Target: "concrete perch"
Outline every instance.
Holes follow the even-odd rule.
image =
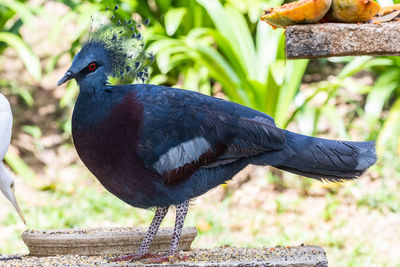
[[[335,23],[313,24],[288,26],[286,29],[286,55],[288,59],[313,58],[344,56],[355,55],[353,56],[368,55],[400,55],[400,22],[387,22],[378,24],[353,24]]]
[[[188,259],[184,261],[177,261],[173,263],[153,264],[147,264],[144,266],[159,267],[165,266],[208,267],[247,266],[292,267],[327,267],[328,263],[325,252],[321,247],[311,246],[304,246],[284,247],[280,246],[273,248],[268,248],[264,247],[258,248],[239,248],[224,246],[222,247],[207,249],[193,249],[181,252],[181,255],[188,256]],[[0,264],[4,263],[8,266],[95,266],[109,267],[126,266],[142,266],[146,263],[142,261],[136,262],[132,262],[112,263],[107,260],[109,256],[90,256],[68,255],[61,255],[50,257],[37,257],[18,255],[21,259],[16,259],[0,262]]]

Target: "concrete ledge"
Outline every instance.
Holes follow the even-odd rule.
[[[313,24],[288,26],[286,29],[286,55],[289,59],[312,58],[357,55],[400,55],[400,22],[388,22],[377,24],[353,24],[335,23]]]
[[[77,254],[83,256],[105,255],[121,253],[122,254],[129,254],[138,249],[147,231],[147,227],[102,227],[100,228],[70,229],[36,230],[27,230],[22,233],[22,238],[29,250],[31,256],[45,257],[58,255]],[[172,239],[173,231],[173,227],[161,227],[157,233],[150,248],[150,251],[168,251]],[[197,235],[197,231],[195,227],[184,227],[182,231],[181,238],[179,245],[179,250],[189,250],[192,242]]]
[[[311,246],[279,247],[272,248],[245,248],[223,247],[208,249],[193,249],[189,251],[180,252],[181,255],[188,256],[188,260],[175,262],[167,264],[146,264],[146,266],[199,266],[203,267],[230,266],[258,266],[281,267],[326,267],[328,264],[325,252],[321,247]],[[0,260],[0,265],[4,264],[7,266],[102,266],[107,267],[144,265],[146,262],[129,262],[111,263],[106,259],[113,256],[90,256],[68,255],[48,257],[34,257],[21,255],[19,259],[14,259],[3,261]]]

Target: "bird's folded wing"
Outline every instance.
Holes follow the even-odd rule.
[[[175,131],[185,131],[186,136],[188,132],[194,131],[191,138],[173,145],[158,157],[157,160],[152,162],[151,167],[161,175],[166,184],[174,184],[184,180],[191,176],[195,171],[201,167],[210,168],[228,164],[245,157],[249,157],[257,155],[273,150],[281,149],[285,142],[285,138],[282,130],[276,127],[265,123],[259,119],[239,118],[234,127],[221,121],[215,121],[212,127],[206,123],[190,129],[185,129],[179,126]]]
[[[274,125],[268,122],[264,117],[257,116],[253,118],[246,118],[240,117],[238,124],[239,128],[236,134],[236,145],[252,148],[258,150],[269,151],[277,149],[280,149],[285,142],[285,135],[282,130],[278,128]]]
[[[282,130],[278,128],[266,118],[257,116],[253,118],[239,118],[238,126],[235,137],[227,147],[223,154],[218,157],[215,161],[201,167],[210,168],[228,164],[243,158],[255,156],[274,150],[278,150],[282,148],[285,143],[285,136]]]
[[[233,103],[197,94],[175,90],[165,89],[165,91],[158,93],[163,95],[162,100],[150,100],[150,96],[145,98],[142,96],[145,102],[145,114],[149,114],[145,117],[142,137],[137,152],[144,161],[147,167],[160,174],[165,184],[175,184],[188,178],[198,169],[202,167],[212,167],[230,163],[241,158],[253,156],[273,150],[279,149],[285,144],[285,136],[282,130],[276,127],[272,119],[267,115]]]

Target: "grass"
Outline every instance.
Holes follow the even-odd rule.
[[[399,212],[400,194],[400,174],[398,164],[393,161],[382,160],[367,175],[354,182],[336,185],[301,179],[294,175],[275,176],[262,170],[250,170],[251,180],[238,186],[244,174],[239,175],[235,180],[217,188],[193,201],[186,223],[197,227],[199,234],[194,243],[194,247],[213,247],[221,245],[243,246],[247,247],[309,244],[322,246],[326,251],[331,266],[399,266],[400,257],[395,251],[400,245]],[[149,225],[153,215],[151,211],[132,208],[104,190],[98,182],[80,166],[72,166],[76,178],[61,177],[39,188],[32,187],[17,177],[17,193],[28,223],[28,228],[41,229],[110,226]],[[5,241],[0,243],[0,253],[26,253],[27,250],[18,236],[25,228],[10,205],[2,197],[1,202],[3,214],[0,220],[0,238]],[[163,226],[173,225],[175,213],[170,211]]]

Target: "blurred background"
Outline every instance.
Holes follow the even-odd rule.
[[[275,169],[250,166],[225,185],[219,187],[193,201],[186,224],[197,227],[199,234],[194,243],[194,247],[212,247],[221,245],[244,246],[285,246],[307,244],[322,246],[326,251],[331,266],[400,266],[400,166],[398,158],[400,151],[400,57],[351,57],[309,60],[284,60],[284,30],[274,30],[258,19],[263,9],[283,4],[282,0],[128,0],[119,2],[118,19],[133,18],[140,22],[150,17],[150,25],[142,31],[149,50],[154,51],[156,60],[151,69],[151,83],[188,89],[234,101],[267,113],[274,117],[278,126],[308,135],[357,141],[376,140],[380,161],[356,181],[341,184],[323,183],[279,171]],[[24,1],[0,0],[0,91],[11,101],[14,117],[12,144],[4,160],[15,175],[17,196],[28,223],[28,228],[38,229],[149,225],[153,212],[130,207],[106,191],[86,169],[78,158],[71,139],[71,115],[78,89],[75,81],[56,88],[56,82],[67,70],[90,26],[92,15],[113,7],[116,2],[71,0],[57,1],[31,0]],[[26,229],[11,205],[1,195],[0,238],[0,253],[28,253],[20,238],[20,234]],[[172,226],[175,214],[170,213],[163,225]]]

